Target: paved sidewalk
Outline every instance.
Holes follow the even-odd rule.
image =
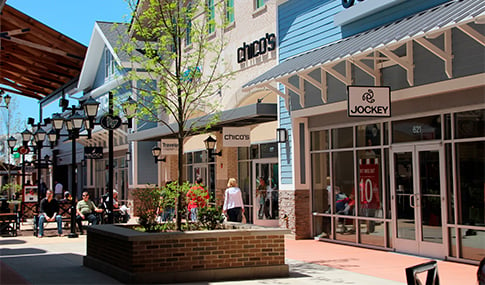
[[[286,253],[287,263],[290,267],[290,277],[286,278],[242,281],[191,283],[195,284],[297,284],[333,284],[370,284],[381,285],[405,284],[404,268],[413,265],[428,261],[428,259],[389,252],[365,249],[310,240],[286,240]],[[75,239],[70,239],[66,237],[47,236],[41,239],[33,237],[27,232],[24,236],[0,238],[0,284],[123,284],[118,281],[106,275],[82,266],[82,258],[85,254],[86,248],[86,235]],[[476,266],[440,261],[439,265],[440,284],[475,284]],[[51,235],[56,235],[54,230]]]

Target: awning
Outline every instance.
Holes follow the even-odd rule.
[[[341,60],[350,59],[354,56],[372,52],[400,42],[405,42],[418,38],[428,36],[432,36],[446,29],[457,27],[483,44],[483,34],[472,29],[464,24],[473,22],[482,25],[485,21],[485,1],[481,0],[455,0],[383,26],[355,35],[287,59],[275,67],[271,69],[244,85],[242,88],[247,89],[266,86],[270,81],[288,77],[297,73],[313,69],[313,68],[337,61]],[[361,66],[366,69],[364,65]]]
[[[0,26],[0,85],[0,89],[10,93],[37,99],[43,99],[48,95],[66,87],[72,80],[76,80],[80,73],[86,51],[85,46],[8,5],[4,5],[6,1],[1,1]]]
[[[224,127],[238,127],[273,121],[277,120],[277,104],[269,103],[259,103],[222,111],[221,113],[208,115],[193,119],[188,120],[187,125],[195,124],[198,127],[203,127],[214,118],[214,116],[219,115],[219,119],[217,123],[212,126],[208,131],[220,130]],[[175,124],[171,124],[170,128],[166,126],[161,126],[133,133],[128,135],[128,140],[133,141],[155,141],[164,138],[168,138],[177,136],[170,130],[173,129],[176,133],[179,127]]]

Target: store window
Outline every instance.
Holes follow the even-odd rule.
[[[310,138],[311,142],[311,151],[326,150],[330,148],[329,137],[329,131],[327,130],[323,130],[321,131],[317,131],[311,132]]]
[[[330,177],[330,159],[329,161],[330,153],[313,153],[312,156],[312,180],[313,202],[312,212],[317,213],[330,213],[330,206],[332,203],[332,191]]]
[[[381,144],[380,139],[381,137],[380,124],[370,124],[368,125],[361,125],[356,127],[356,146],[359,147],[373,146],[377,146]]]
[[[431,116],[398,121],[392,122],[392,133],[393,143],[399,143],[420,141],[431,140],[437,140],[441,139],[441,115],[434,115],[436,116]]]
[[[255,2],[254,1],[255,10],[256,10],[263,7],[265,5],[265,1],[268,1],[266,0],[254,0]]]
[[[105,78],[109,78],[108,79],[113,77],[115,73],[115,61],[113,56],[108,48],[105,48]]]
[[[345,148],[349,148],[353,147],[353,127],[348,127],[346,128],[333,129],[332,132],[332,148],[334,149]]]
[[[476,110],[458,113],[455,114],[455,138],[459,139],[464,138],[468,138],[481,137],[485,136],[485,109],[480,110]]]

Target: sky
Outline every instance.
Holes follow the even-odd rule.
[[[129,21],[129,10],[126,0],[7,0],[6,4],[11,6],[25,14],[57,31],[88,47],[95,21],[121,22],[125,22]],[[29,117],[34,117],[38,123],[39,104],[37,100],[12,94],[12,106],[10,114],[12,124],[10,132],[15,131],[23,131],[26,126],[24,122]],[[7,130],[5,125],[6,117],[6,108],[0,108],[0,118],[3,122],[0,125],[0,134],[6,134]],[[55,112],[60,112],[57,101],[45,108],[43,116],[46,117]],[[3,100],[0,105],[4,105]]]

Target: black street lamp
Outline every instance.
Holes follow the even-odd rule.
[[[8,109],[9,107],[10,102],[11,100],[11,96],[7,94],[8,95],[3,96],[4,93],[5,95],[5,91],[4,90],[0,90],[0,105],[2,101],[2,98],[5,102],[5,105],[4,106],[0,106],[1,107]]]
[[[205,140],[204,141],[205,145],[208,152],[208,158],[210,158],[213,156],[222,156],[222,150],[218,152],[214,152],[214,151],[216,144],[217,141],[211,136],[210,136]]]
[[[166,162],[166,158],[165,157],[160,159],[159,158],[159,157],[161,153],[161,148],[157,146],[154,146],[152,149],[152,156],[154,157],[155,163],[160,162]]]

